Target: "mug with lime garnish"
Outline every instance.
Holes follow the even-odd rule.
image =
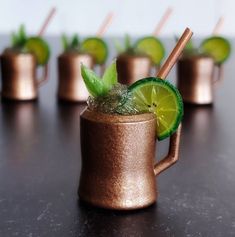
[[[118,79],[120,83],[127,84],[129,85],[135,82],[141,78],[150,76],[152,74],[156,74],[156,72],[153,72],[153,69],[158,70],[161,62],[165,55],[165,49],[163,44],[158,38],[165,25],[173,11],[172,7],[168,7],[164,13],[155,27],[152,35],[143,37],[133,44],[132,45],[130,37],[127,34],[125,38],[125,43],[123,47],[117,40],[115,43],[116,49],[118,53],[117,61]]]
[[[48,73],[48,65],[47,65],[50,55],[50,50],[47,42],[38,36],[34,36],[30,37],[25,34],[24,26],[21,26],[18,32],[12,34],[12,43],[11,47],[5,49],[0,58],[1,62],[2,88],[1,94],[3,99],[20,100],[33,100],[37,98],[38,92],[38,86],[42,85],[47,79]],[[37,79],[37,67],[42,67],[43,71],[43,75],[41,79]]]
[[[84,201],[96,206],[110,209],[123,210],[130,210],[142,208],[153,204],[156,200],[158,191],[155,178],[163,171],[173,165],[178,159],[181,126],[180,125],[183,113],[183,106],[181,97],[177,89],[171,84],[164,80],[180,54],[185,44],[193,33],[187,28],[169,57],[158,73],[158,78],[152,77],[140,80],[129,86],[117,83],[117,77],[116,64],[114,63],[107,68],[102,78],[100,78],[92,71],[84,66],[82,66],[82,75],[85,83],[90,94],[88,101],[88,106],[82,113],[80,119],[81,153],[82,151],[82,167],[78,192],[80,198]],[[154,165],[156,138],[162,140],[170,136],[170,145],[168,155],[162,160]]]
[[[99,66],[100,71],[103,72],[105,67],[105,63],[107,59],[108,55],[108,47],[106,43],[102,38],[108,27],[112,21],[115,13],[111,12],[106,15],[95,36],[89,37],[81,41],[79,39],[77,35],[75,35],[70,39],[65,35],[62,36],[63,49],[63,53],[58,57],[58,74],[59,78],[58,85],[58,99],[73,102],[82,102],[86,101],[89,95],[81,76],[81,63],[91,69],[95,67]]]
[[[93,69],[95,65],[103,66],[108,56],[108,48],[105,42],[101,38],[97,37],[92,37],[88,38],[81,42],[76,34],[71,39],[63,34],[62,39],[63,47],[64,51],[58,58],[58,74],[59,78],[58,85],[58,95],[59,99],[69,101],[77,102],[81,102],[86,101],[89,95],[81,76],[81,63],[82,63],[89,68]]]
[[[132,44],[130,37],[126,34],[125,39],[124,47],[117,41],[115,41],[115,46],[118,53],[117,60],[118,81],[121,83],[130,85],[136,81],[141,78],[150,76],[152,67],[155,66],[159,66],[165,54],[165,50],[163,45],[160,40],[153,36],[144,37],[140,39],[136,42]]]
[[[192,41],[188,46],[183,55],[178,62],[177,67],[178,88],[182,95],[184,102],[201,105],[212,104],[214,100],[214,87],[215,83],[219,81],[222,77],[223,63],[228,59],[231,52],[231,46],[228,40],[220,36],[211,36],[211,37],[204,39],[199,48],[195,48]]]

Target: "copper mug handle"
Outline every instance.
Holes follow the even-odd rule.
[[[37,86],[40,87],[45,84],[48,80],[48,69],[49,67],[47,63],[43,68],[43,73],[42,78],[38,79],[37,82]]]
[[[216,75],[214,75],[213,85],[217,85],[221,83],[224,78],[224,73],[223,66],[221,65],[215,65],[215,69],[217,69]]]
[[[178,161],[179,157],[179,147],[180,143],[181,129],[182,125],[180,124],[177,130],[170,138],[169,150],[167,156],[160,161],[155,164],[154,167],[154,172],[155,176],[159,175],[162,172],[167,169]]]

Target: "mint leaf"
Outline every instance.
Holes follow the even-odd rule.
[[[20,25],[19,29],[19,33],[18,34],[20,35],[18,35],[21,40],[26,40],[27,38],[25,30],[25,26],[23,24],[21,25]]]
[[[105,91],[103,83],[101,79],[91,70],[85,66],[83,65],[81,65],[81,73],[88,91],[89,91],[90,95],[94,97],[96,97],[101,96],[105,94]]]
[[[74,35],[72,38],[70,47],[73,49],[75,48],[75,49],[79,47],[80,41],[79,43],[79,39],[77,35]]]
[[[13,32],[11,36],[11,40],[13,48],[14,47],[24,47],[25,44],[27,40],[27,36],[25,32],[25,29],[24,25],[20,25],[19,29],[17,33]]]
[[[117,85],[117,77],[116,62],[114,62],[106,69],[102,78],[105,90],[108,92],[108,90],[110,90],[116,83]]]
[[[26,42],[27,38],[24,25],[23,24],[21,25],[20,26],[18,33],[18,44],[19,46],[23,46]]]
[[[11,43],[13,47],[17,46],[18,44],[18,37],[14,31],[11,35]]]
[[[131,39],[129,35],[127,33],[125,36],[125,49],[126,51],[131,48],[132,48],[131,41]]]

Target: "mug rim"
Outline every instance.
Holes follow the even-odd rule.
[[[70,58],[85,57],[83,56],[91,58],[93,61],[93,58],[91,54],[87,53],[81,53],[74,51],[76,52],[63,52],[57,56],[59,57],[57,58]]]
[[[155,122],[156,118],[155,115],[152,113],[145,113],[130,115],[124,115],[108,114],[100,112],[90,110],[87,106],[81,113],[80,115],[82,119],[83,118],[94,122],[109,123],[129,123],[144,122],[154,120]]]
[[[214,60],[212,56],[208,55],[197,54],[195,55],[190,55],[192,56],[186,55],[184,55],[178,60],[181,61],[187,60],[190,61],[205,60],[205,59],[208,60],[208,59],[213,61],[214,63]]]
[[[8,51],[4,51],[8,48],[6,48],[0,56],[2,57],[0,58],[2,58],[6,57],[15,59],[16,58],[28,57],[33,59],[36,60],[36,58],[34,54],[30,52],[22,52]]]
[[[117,59],[121,58],[125,58],[138,59],[142,59],[146,60],[151,61],[151,59],[148,55],[144,54],[137,54],[135,55],[129,54],[126,52],[122,53],[120,53],[117,57]]]

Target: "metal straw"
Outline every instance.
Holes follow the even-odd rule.
[[[160,79],[165,79],[169,73],[171,69],[177,61],[183,50],[186,45],[191,38],[193,34],[193,32],[188,28],[186,28],[184,32],[178,41],[176,45],[169,56],[164,63],[160,69],[157,75],[157,77],[162,78]]]

